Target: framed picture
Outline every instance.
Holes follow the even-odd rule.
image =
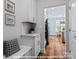
[[[15,16],[13,15],[7,14],[6,12],[5,17],[5,24],[8,25],[14,25],[15,23]]]
[[[13,2],[9,0],[5,0],[5,10],[12,13],[15,13],[15,3],[13,3]]]

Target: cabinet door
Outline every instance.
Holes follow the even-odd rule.
[[[37,56],[39,54],[40,50],[40,40],[39,36],[36,36],[35,41],[35,55]]]
[[[28,15],[28,0],[16,0],[16,6],[18,6],[14,8],[16,8],[15,12],[16,10],[16,16],[18,17],[16,17],[19,22],[21,21],[22,22],[27,21]]]
[[[75,0],[70,0],[69,3],[69,8],[70,6],[69,13],[69,26],[70,30],[75,31],[76,31],[76,4]]]
[[[28,0],[28,20],[31,21],[32,21],[32,0]]]
[[[34,38],[33,37],[23,36],[25,37],[21,37],[22,43],[22,45],[25,45],[33,47],[34,42]]]
[[[70,39],[69,40],[69,46],[71,53],[71,57],[72,59],[76,59],[76,32],[69,32],[70,37],[69,35]]]
[[[34,22],[36,15],[36,0],[29,0],[28,3],[28,15],[29,13],[28,18],[30,22]]]
[[[76,5],[74,4],[76,4],[75,0],[70,0],[69,3],[70,10],[69,11],[69,48],[71,52],[71,59],[76,59]]]

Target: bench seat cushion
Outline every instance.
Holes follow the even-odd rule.
[[[20,50],[19,46],[18,41],[17,39],[13,39],[13,40],[4,41],[3,43],[3,47],[4,51],[3,52],[5,57],[8,57],[12,55]]]

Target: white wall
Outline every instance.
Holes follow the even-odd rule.
[[[44,8],[57,6],[60,5],[64,5],[65,4],[65,0],[37,0],[37,23],[36,32],[37,32],[41,34],[41,43],[42,47],[41,45],[42,48],[45,46],[43,46],[44,44],[45,36],[44,38],[45,34],[45,29],[44,16]],[[43,50],[43,49],[42,49],[42,50]]]

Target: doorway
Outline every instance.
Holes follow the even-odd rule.
[[[65,28],[66,18],[66,10],[65,12],[66,8],[65,5],[61,5],[63,6],[59,6],[47,8],[44,9],[45,21],[46,22],[47,21],[46,25],[47,23],[48,26],[47,27],[48,29],[44,32],[48,32],[44,35],[48,35],[48,40],[46,38],[46,43],[48,41],[48,44],[45,49],[45,54],[48,56],[52,56],[52,58],[59,58],[57,59],[65,58],[66,46],[65,48],[66,42],[65,44],[66,39],[64,38],[66,38],[65,34],[66,34],[65,30],[66,32]],[[46,27],[46,26],[45,25],[45,27]]]

